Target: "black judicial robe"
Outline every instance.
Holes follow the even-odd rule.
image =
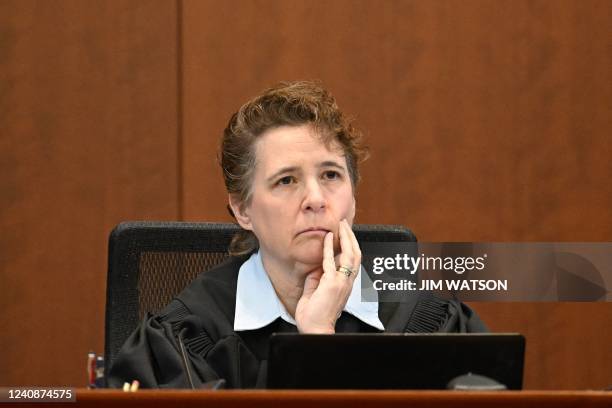
[[[279,318],[267,326],[256,330],[234,332],[233,327],[238,273],[241,266],[249,257],[236,257],[207,272],[202,273],[161,312],[154,316],[148,315],[122,347],[109,372],[108,387],[122,387],[125,382],[139,381],[143,388],[190,388],[183,355],[185,354],[195,389],[206,382],[225,378],[227,388],[257,388],[265,386],[269,335],[275,332],[297,332],[297,328]],[[456,301],[440,299],[427,292],[416,292],[404,303],[379,303],[379,317],[388,332],[398,333],[405,332],[480,332],[487,331],[486,327],[474,312],[465,305]],[[336,323],[336,333],[378,332],[379,331],[344,311]]]

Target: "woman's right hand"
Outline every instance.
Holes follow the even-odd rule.
[[[324,239],[322,268],[309,274],[306,278],[302,295],[297,305],[295,316],[299,333],[335,333],[335,323],[345,306],[352,289],[354,280],[359,272],[361,263],[361,253],[358,242],[347,220],[342,220],[339,224],[340,253],[334,257],[333,240],[333,232],[327,233]],[[338,270],[341,266],[349,268],[353,271],[349,276]]]

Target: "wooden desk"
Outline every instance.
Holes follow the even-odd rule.
[[[612,392],[594,391],[520,391],[486,392],[426,391],[262,391],[176,391],[144,390],[133,393],[126,393],[114,390],[92,390],[78,389],[76,403],[53,403],[53,407],[65,406],[74,408],[79,407],[173,407],[238,407],[253,408],[279,406],[288,408],[367,407],[377,408],[382,407],[480,407],[612,407]],[[20,403],[11,405],[22,407],[30,405],[40,408],[40,403]]]

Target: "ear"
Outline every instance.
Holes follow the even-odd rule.
[[[251,220],[246,207],[245,207],[237,196],[229,193],[229,204],[236,219],[238,223],[243,229],[252,231],[252,225]]]

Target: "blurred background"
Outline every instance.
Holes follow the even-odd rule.
[[[611,241],[612,233],[612,2],[605,0],[290,1],[150,0],[0,0],[0,385],[86,385],[86,352],[103,350],[104,316],[108,233],[122,220],[231,221],[225,209],[226,196],[216,158],[220,135],[231,114],[250,97],[281,80],[318,79],[333,93],[342,109],[355,117],[371,148],[371,157],[364,165],[358,197],[358,223],[402,224],[412,228],[420,241]],[[472,303],[493,331],[523,332],[527,337],[526,389],[599,389],[612,384],[612,304],[606,303]]]

